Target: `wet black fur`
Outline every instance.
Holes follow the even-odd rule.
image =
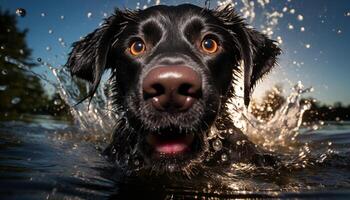
[[[131,11],[116,10],[114,14],[105,20],[104,24],[81,40],[74,43],[66,66],[70,68],[72,75],[90,81],[92,85],[88,97],[92,97],[98,86],[104,70],[108,68],[112,69],[112,85],[110,89],[112,104],[119,117],[111,143],[105,152],[120,165],[132,170],[149,169],[153,172],[158,173],[165,171],[183,171],[188,175],[204,167],[217,164],[224,151],[228,156],[228,162],[252,162],[260,163],[266,159],[262,154],[233,124],[228,115],[226,101],[235,95],[232,85],[235,84],[235,77],[239,69],[240,60],[244,62],[244,103],[248,105],[253,87],[260,78],[269,72],[276,62],[276,56],[281,53],[274,41],[269,39],[264,35],[248,27],[240,16],[229,6],[223,9],[211,10],[187,4],[176,6],[154,6],[145,10]],[[147,102],[143,101],[140,87],[142,79],[149,70],[158,65],[175,64],[185,64],[199,73],[204,81],[203,90],[203,97],[198,100],[188,112],[171,115],[157,112]],[[150,132],[156,132],[164,129],[171,129],[184,133],[195,133],[194,152],[181,158],[155,160],[149,155],[151,150],[145,143],[145,135]],[[197,45],[201,38],[208,33],[219,41],[220,51],[214,55],[208,55],[199,51]],[[207,135],[212,127],[216,127],[224,137],[223,148],[220,152],[215,152],[209,144]],[[127,53],[126,49],[137,38],[142,38],[148,47],[146,54],[140,57],[133,57]],[[238,140],[246,140],[246,145],[235,145]],[[229,134],[227,130],[234,130],[234,134]]]

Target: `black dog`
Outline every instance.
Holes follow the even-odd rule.
[[[103,25],[73,45],[67,64],[73,75],[92,82],[92,87],[88,97],[92,97],[98,86],[104,69],[111,68],[113,81],[111,98],[119,116],[111,144],[106,151],[118,164],[132,171],[150,171],[158,173],[169,172],[180,172],[189,175],[193,172],[218,163],[249,162],[264,164],[267,157],[249,141],[233,124],[229,117],[226,101],[235,95],[234,85],[240,62],[244,61],[244,102],[248,106],[251,92],[258,79],[270,71],[276,62],[276,56],[280,54],[280,50],[275,43],[264,35],[247,27],[243,21],[230,6],[223,9],[211,10],[188,4],[174,6],[155,6],[144,10],[132,11],[124,11],[116,10],[114,15],[106,19]]]

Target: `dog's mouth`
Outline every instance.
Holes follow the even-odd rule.
[[[153,151],[153,152],[159,156],[175,156],[182,155],[187,153],[191,153],[194,149],[193,145],[195,140],[195,137],[193,133],[184,133],[171,131],[167,131],[163,132],[163,131],[159,133],[149,133],[146,139],[147,143],[152,147]]]
[[[149,133],[146,137],[146,141],[151,148],[152,152],[152,157],[156,158],[177,157],[186,157],[186,155],[190,155],[197,151],[198,137],[194,133],[177,130],[171,129],[164,129],[156,132]]]

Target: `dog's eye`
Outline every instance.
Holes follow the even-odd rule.
[[[129,50],[130,48],[130,53],[135,56],[137,56],[141,54],[145,51],[146,48],[144,42],[140,40],[133,42],[130,47]]]
[[[207,53],[211,53],[209,54],[215,53],[218,49],[218,45],[216,41],[214,39],[210,38],[205,38],[202,42],[201,46],[203,50]]]

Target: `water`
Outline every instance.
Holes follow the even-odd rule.
[[[75,122],[61,121],[48,116],[39,116],[23,115],[19,120],[0,122],[0,195],[2,199],[128,199],[134,197],[153,197],[153,199],[218,198],[250,198],[273,197],[308,198],[350,198],[350,122],[325,122],[303,125],[302,120],[303,113],[309,108],[310,104],[300,104],[300,99],[311,92],[312,88],[304,87],[300,82],[294,85],[291,92],[286,97],[286,101],[269,120],[262,120],[253,116],[251,110],[245,109],[243,101],[242,80],[238,81],[236,86],[237,96],[230,101],[231,117],[237,127],[241,129],[257,146],[270,151],[281,161],[277,167],[258,167],[249,164],[233,163],[228,167],[217,166],[201,175],[188,179],[161,177],[149,179],[148,177],[125,177],[116,166],[101,154],[109,142],[114,123],[118,117],[113,108],[108,97],[109,80],[105,78],[92,101],[85,101],[77,105],[78,100],[86,93],[89,86],[76,80],[72,81],[66,69],[49,64],[45,58],[36,58],[38,62],[49,69],[55,80],[49,80],[45,74],[34,74],[57,88],[62,99],[69,105]],[[296,14],[296,9],[285,7],[279,11],[274,10],[265,12],[260,30],[271,37],[275,37],[279,44],[283,44],[283,38],[274,32],[284,13]],[[269,1],[259,0],[255,2],[242,0],[232,5],[242,4],[239,10],[250,24],[256,20],[255,9],[267,7]],[[214,150],[219,151],[222,147],[223,138],[218,130],[212,129],[210,140]],[[26,65],[6,56],[6,61],[14,64],[23,70],[33,73]],[[19,9],[17,13],[21,18],[26,16],[25,10]],[[16,105],[21,102],[20,98],[14,97],[11,102]],[[84,17],[93,18],[95,13],[88,11]],[[303,21],[305,16],[297,13],[296,20]],[[144,8],[152,4],[148,2],[144,5],[138,3],[137,7]],[[229,161],[225,153],[220,156],[223,162]],[[64,38],[59,37],[58,42],[65,47]],[[297,27],[291,23],[287,27],[292,30]],[[232,1],[220,1],[219,5],[223,5]],[[311,44],[306,43],[304,48],[312,48]],[[0,90],[7,91],[5,84]],[[53,30],[49,29],[47,34],[53,34]],[[300,31],[305,31],[305,27],[301,27]],[[245,141],[236,141],[240,145]],[[65,19],[63,14],[59,20]],[[47,13],[41,13],[44,18]],[[1,73],[6,76],[6,70]],[[46,51],[52,48],[47,46]]]
[[[28,116],[31,122],[18,121],[1,123],[0,134],[1,140],[0,166],[1,172],[0,177],[0,196],[5,199],[12,198],[28,199],[63,198],[61,197],[70,198],[76,197],[85,198],[100,198],[108,196],[114,189],[112,181],[102,175],[102,173],[109,173],[111,166],[99,153],[97,144],[90,143],[86,137],[79,138],[75,134],[76,130],[64,122],[56,121],[44,116]]]
[[[306,156],[302,161],[291,163],[278,169],[266,168],[257,168],[251,165],[235,163],[229,169],[223,169],[219,167],[210,171],[217,173],[217,177],[212,178],[204,177],[195,177],[190,180],[171,180],[161,179],[157,180],[129,179],[122,179],[117,169],[100,154],[106,143],[96,135],[82,132],[75,126],[66,122],[58,121],[46,116],[25,116],[22,121],[1,122],[0,127],[0,170],[0,196],[5,199],[17,198],[24,199],[55,199],[59,198],[74,199],[103,199],[117,197],[131,197],[137,195],[144,195],[163,198],[198,197],[232,198],[247,197],[320,197],[324,198],[337,197],[348,198],[350,194],[350,122],[337,123],[333,122],[327,122],[321,130],[307,132],[298,136],[297,140],[304,144],[307,142],[312,153]],[[314,164],[303,167],[296,165],[314,159]],[[317,159],[323,159],[322,154],[327,154],[322,162],[316,162]],[[293,155],[286,154],[285,157],[290,159]],[[331,146],[332,151],[324,150]]]

